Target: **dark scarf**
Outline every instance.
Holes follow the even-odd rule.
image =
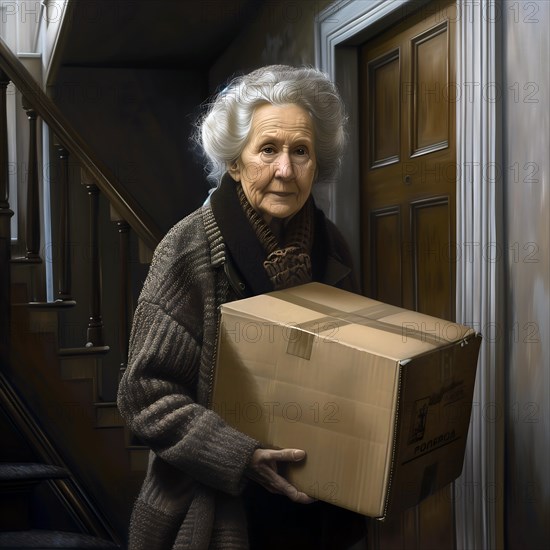
[[[312,273],[310,253],[313,239],[313,204],[311,196],[301,210],[282,228],[283,234],[279,239],[260,215],[253,209],[245,195],[241,185],[237,185],[237,192],[241,206],[252,226],[258,239],[266,251],[266,260],[262,263],[274,288],[278,290],[311,282]]]
[[[280,242],[260,215],[255,212],[246,199],[241,189],[242,198],[239,197],[240,184],[225,174],[220,185],[211,195],[210,202],[214,216],[223,236],[232,266],[247,284],[244,295],[255,295],[316,280],[321,280],[325,269],[326,253],[324,246],[326,239],[326,230],[323,213],[314,206],[314,198],[310,197],[302,209],[290,220],[285,228],[283,242]]]

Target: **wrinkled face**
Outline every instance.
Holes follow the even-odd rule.
[[[284,219],[297,213],[306,202],[311,192],[316,170],[316,163],[313,125],[309,113],[301,107],[295,104],[279,105],[266,104],[257,107],[254,113],[249,137],[240,158],[229,170],[232,177],[241,183],[245,194],[252,207],[269,223],[274,218]]]

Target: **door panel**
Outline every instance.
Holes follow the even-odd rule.
[[[450,319],[452,315],[452,307],[453,293],[450,285],[452,265],[449,254],[450,218],[448,197],[437,197],[419,201],[411,203],[411,222],[413,250],[415,301],[415,309],[424,313],[445,319]]]
[[[411,156],[428,153],[441,149],[447,148],[449,143],[449,102],[443,100],[449,89],[448,75],[449,71],[448,40],[448,26],[445,22],[412,39],[411,44],[411,50],[412,80],[410,84],[414,93],[413,98],[411,127],[412,139]]]
[[[374,270],[373,276],[374,286],[379,300],[389,303],[398,303],[402,302],[401,289],[401,245],[399,237],[401,230],[401,214],[399,208],[388,208],[371,213],[371,232],[373,240],[373,259],[372,266]]]
[[[360,52],[361,144],[361,199],[363,283],[366,295],[382,301],[451,320],[455,314],[455,186],[456,164],[455,128],[453,93],[454,89],[455,7],[453,2],[431,2],[428,9],[412,15],[363,45]],[[384,523],[372,521],[369,538],[369,550],[453,549],[454,545],[453,505],[450,484],[412,508],[388,518]]]
[[[369,94],[372,98],[371,105],[371,115],[369,119],[371,140],[371,167],[383,166],[399,160],[400,144],[400,73],[399,50],[391,51],[381,59],[369,65],[371,89]]]

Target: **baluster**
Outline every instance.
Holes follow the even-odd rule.
[[[120,298],[119,303],[119,342],[121,357],[120,374],[121,376],[127,365],[128,351],[129,328],[131,320],[132,296],[131,273],[129,267],[130,257],[130,225],[124,220],[120,219],[116,221],[119,234],[119,252],[120,256],[119,279],[119,294]]]
[[[60,258],[59,265],[58,290],[58,300],[63,301],[71,301],[71,256],[70,243],[69,190],[69,152],[62,145],[58,144],[59,173],[60,191],[59,246],[59,254]]]
[[[103,325],[101,313],[101,275],[99,251],[99,229],[98,225],[99,205],[99,191],[97,186],[90,181],[85,181],[85,186],[88,192],[89,198],[90,262],[90,279],[91,283],[90,296],[90,317],[87,332],[87,347],[97,346],[104,346],[103,331]]]
[[[0,212],[5,215],[4,211],[9,210],[9,192],[8,147],[7,122],[7,109],[6,105],[7,97],[6,90],[11,79],[0,69]]]
[[[29,122],[29,147],[28,166],[27,189],[26,233],[26,259],[38,263],[42,261],[39,254],[40,242],[40,225],[39,202],[38,160],[37,155],[37,113],[27,102],[23,97],[23,107],[26,111]]]
[[[11,249],[11,236],[10,219],[13,214],[9,206],[9,178],[7,122],[6,93],[7,87],[10,81],[6,73],[0,70],[0,328],[0,364],[6,364],[9,358],[10,298],[10,271]]]

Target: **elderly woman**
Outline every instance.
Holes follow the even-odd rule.
[[[322,502],[314,502],[277,474],[277,463],[304,460],[305,452],[298,449],[263,449],[261,443],[228,426],[209,406],[215,367],[219,305],[229,301],[313,281],[354,289],[349,251],[335,227],[315,206],[311,193],[313,183],[330,181],[337,170],[345,142],[343,105],[337,91],[326,75],[314,69],[272,65],[233,80],[215,99],[199,126],[198,139],[208,159],[209,177],[218,185],[205,204],[176,225],[158,246],[135,313],[128,366],[120,385],[118,405],[133,432],[152,449],[148,470],[131,519],[129,548],[149,550],[176,548],[212,549],[249,548],[347,548],[352,539],[360,537],[364,518]]]

